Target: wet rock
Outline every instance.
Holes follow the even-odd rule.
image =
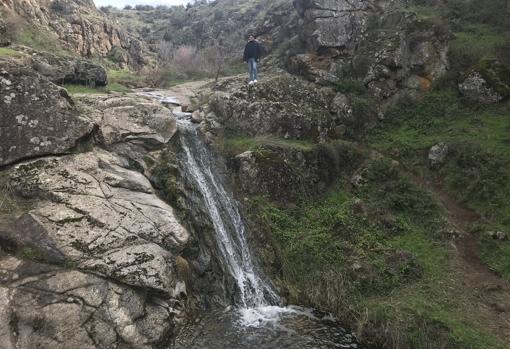
[[[43,78],[38,74],[29,69],[5,61],[0,63],[0,113],[2,117],[0,121],[0,165],[11,164],[22,159],[45,155],[60,154],[67,152],[86,136],[90,135],[93,129],[93,124],[80,115],[66,91]]]
[[[429,166],[432,168],[437,168],[444,164],[445,161],[449,151],[449,146],[445,143],[441,143],[434,145],[429,151],[428,158],[429,162]]]
[[[510,71],[499,62],[491,60],[484,60],[469,72],[459,85],[459,91],[467,98],[475,102],[486,104],[493,104],[501,101],[510,95]]]
[[[19,260],[13,257],[5,257],[0,260],[0,273],[4,282],[0,290],[0,340],[3,348],[32,348],[35,342],[41,348],[88,348],[93,349],[117,347],[122,345],[128,348],[150,348],[167,344],[173,326],[170,308],[156,305],[150,296],[143,292],[109,281],[97,276],[76,271],[57,269],[47,265]]]
[[[200,123],[204,120],[205,116],[204,112],[202,111],[197,110],[193,112],[191,116],[191,121],[194,123]]]

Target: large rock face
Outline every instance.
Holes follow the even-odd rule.
[[[85,95],[74,101],[65,91],[29,69],[3,61],[0,70],[0,93],[2,165],[15,164],[1,172],[0,193],[16,204],[9,210],[0,209],[0,281],[0,341],[2,348],[152,348],[170,346],[175,316],[184,310],[180,300],[189,290],[177,264],[187,264],[180,255],[188,242],[189,232],[177,221],[173,208],[161,200],[146,175],[146,162],[157,163],[159,153],[176,133],[176,121],[171,111],[148,99],[134,96]],[[73,148],[80,139],[79,147]]]
[[[18,165],[11,176],[13,190],[22,197],[38,201],[37,207],[21,217],[17,223],[17,234],[22,243],[45,251],[51,259],[74,262],[81,268],[97,272],[131,285],[157,289],[171,294],[175,286],[171,264],[172,252],[178,253],[187,241],[187,233],[176,220],[172,208],[157,198],[150,183],[142,174],[125,168],[127,164],[118,157],[103,151],[97,150],[89,153],[44,160]]]
[[[335,95],[334,91],[327,89],[319,89],[305,81],[296,80],[288,76],[274,76],[270,81],[260,83],[260,87],[248,88],[242,86],[240,90],[235,93],[227,93],[219,92],[212,96],[209,104],[217,117],[216,121],[206,118],[206,127],[224,127],[227,132],[245,133],[252,136],[272,134],[291,139],[310,139],[319,140],[328,138],[336,124],[340,122],[339,118],[329,112],[329,106]],[[226,90],[237,90],[226,82]],[[221,125],[215,125],[217,121]]]
[[[288,75],[281,75],[277,74],[253,87],[247,87],[244,83],[240,86],[235,85],[240,81],[234,79],[228,80],[218,87],[217,91],[209,100],[209,106],[213,113],[207,114],[202,127],[206,133],[219,134],[224,131],[228,133],[262,136],[272,135],[287,139],[292,139],[320,141],[342,138],[346,135],[356,137],[374,124],[379,115],[377,103],[370,96],[349,96],[335,92],[332,88],[319,86]]]
[[[448,30],[435,23],[424,20],[407,7],[413,3],[408,1],[380,1],[376,3],[362,0],[349,1],[343,0],[295,0],[294,5],[301,17],[302,24],[299,28],[294,50],[287,58],[287,67],[292,71],[303,75],[313,81],[321,83],[338,83],[346,79],[354,79],[363,83],[373,94],[382,99],[387,99],[402,93],[414,94],[429,90],[433,82],[445,73],[447,66],[447,48]]]
[[[346,48],[350,48],[360,40],[367,29],[370,13],[376,8],[371,1],[359,0],[352,1],[344,0],[298,0],[293,2],[296,9],[303,18],[305,25],[303,29],[308,33],[306,39],[311,49],[316,50],[327,47]]]
[[[76,109],[66,91],[43,78],[29,69],[6,62],[0,62],[0,165],[10,164],[22,159],[52,154],[60,154],[66,152],[76,145],[78,141],[91,133],[93,125],[90,121],[82,117]]]
[[[33,26],[35,31],[39,30],[45,32],[49,30],[52,35],[56,37],[64,48],[79,55],[87,57],[96,56],[106,57],[114,50],[124,53],[116,56],[121,58],[117,63],[124,65],[139,66],[145,64],[144,53],[144,47],[142,43],[127,32],[119,28],[97,9],[92,1],[54,0],[7,0],[0,3],[0,8],[8,13],[12,13],[25,19]]]

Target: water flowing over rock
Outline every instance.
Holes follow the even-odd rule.
[[[0,113],[2,117],[0,121],[0,165],[10,164],[22,159],[45,155],[65,153],[93,131],[93,124],[88,120],[80,115],[66,91],[53,84],[28,68],[23,67],[7,62],[0,62]]]
[[[265,306],[278,301],[278,298],[269,284],[260,277],[250,251],[246,238],[246,229],[236,202],[228,193],[215,170],[212,154],[207,150],[207,145],[201,140],[195,126],[183,122],[180,127],[182,147],[184,151],[186,171],[194,180],[203,197],[215,229],[217,242],[226,269],[236,280],[239,293],[240,306],[246,308]]]

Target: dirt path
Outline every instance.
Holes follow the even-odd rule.
[[[452,244],[457,256],[452,262],[460,274],[462,286],[473,290],[475,295],[474,303],[469,305],[478,311],[478,315],[492,331],[497,336],[508,341],[510,337],[510,282],[500,277],[479,258],[476,252],[477,239],[468,232],[469,225],[482,219],[477,213],[463,207],[442,189],[440,184],[406,173],[422,188],[432,194],[445,209],[450,223],[460,235]]]

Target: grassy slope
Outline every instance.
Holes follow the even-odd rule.
[[[450,348],[506,348],[503,344],[487,331],[482,320],[478,318],[475,309],[469,310],[474,291],[458,287],[461,278],[451,261],[452,251],[444,232],[446,228],[442,212],[431,197],[419,189],[408,179],[399,174],[389,162],[376,160],[368,167],[366,184],[359,189],[354,189],[342,179],[325,196],[314,201],[278,204],[261,197],[252,198],[250,202],[250,214],[279,252],[282,265],[280,285],[288,290],[288,297],[291,302],[306,303],[333,311],[347,321],[354,319],[368,331],[372,329],[385,330],[392,347],[433,348],[446,346]],[[393,257],[406,252],[415,255],[418,268],[412,259],[393,264]]]
[[[400,153],[400,160],[409,168],[425,177],[436,178],[443,182],[444,189],[465,206],[481,214],[483,218],[478,225],[472,227],[473,232],[480,235],[480,254],[490,266],[510,279],[510,241],[494,241],[485,235],[488,230],[497,230],[510,231],[510,181],[510,107],[506,105],[487,107],[465,105],[455,91],[432,91],[420,103],[403,103],[391,110],[386,121],[367,138],[370,146],[385,153]],[[445,166],[435,172],[427,168],[427,154],[429,147],[440,142],[446,142],[451,149]]]

